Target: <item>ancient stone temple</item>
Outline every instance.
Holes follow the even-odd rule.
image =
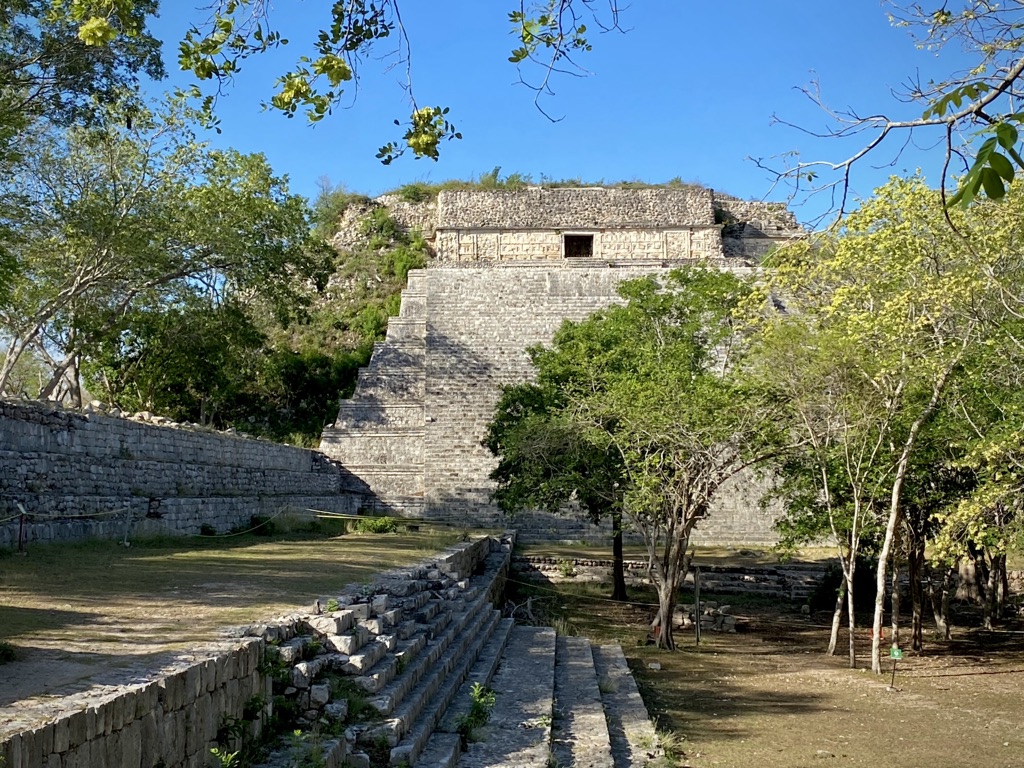
[[[618,300],[617,286],[623,280],[664,271],[683,263],[712,263],[724,269],[746,272],[773,246],[804,235],[793,216],[783,205],[746,202],[697,188],[530,188],[519,191],[443,191],[425,220],[421,209],[413,221],[433,243],[436,257],[427,269],[411,272],[398,317],[390,319],[385,342],[378,344],[352,398],[342,402],[335,426],[324,431],[320,449],[370,486],[375,498],[371,504],[403,514],[472,525],[507,525],[489,497],[494,484],[487,478],[496,461],[480,443],[502,385],[523,381],[532,375],[525,348],[548,341],[565,318],[578,320]],[[756,497],[736,484],[702,527],[702,536],[716,541],[755,542],[771,539],[770,522],[757,508]],[[579,539],[595,532],[586,523],[535,513],[515,519],[521,535]],[[391,207],[401,224],[402,206]]]

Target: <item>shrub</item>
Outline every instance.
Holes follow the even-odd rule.
[[[271,536],[277,533],[277,526],[272,519],[262,515],[252,515],[249,522],[249,528],[250,532],[257,536]]]
[[[362,533],[376,534],[395,533],[398,529],[398,525],[395,519],[386,517],[367,517],[358,521],[355,528],[357,532]]]
[[[472,740],[474,730],[486,724],[490,718],[491,713],[496,701],[496,695],[494,691],[478,683],[474,683],[470,692],[471,704],[470,711],[458,719],[456,729],[460,736],[465,747],[466,743]]]
[[[428,201],[436,198],[438,191],[438,187],[421,182],[414,182],[406,185],[399,188],[396,193],[401,201],[411,203],[419,203]]]
[[[14,646],[9,643],[4,641],[0,641],[0,664],[16,661],[17,655]]]

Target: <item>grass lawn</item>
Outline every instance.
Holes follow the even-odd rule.
[[[0,707],[43,692],[52,695],[81,690],[110,672],[111,680],[131,670],[155,669],[170,652],[179,652],[218,638],[224,628],[263,620],[311,606],[315,598],[339,594],[349,583],[371,581],[380,571],[422,560],[456,541],[459,535],[450,531],[391,534],[339,534],[340,527],[329,533],[288,533],[274,536],[186,537],[135,541],[129,548],[107,541],[29,546],[27,556],[0,550],[0,640],[14,646],[18,661],[0,666]]]
[[[37,645],[58,642],[122,643],[126,639],[163,635],[167,645],[181,647],[212,636],[220,627],[268,618],[279,612],[292,611],[324,595],[336,594],[348,583],[369,581],[381,570],[418,561],[456,541],[456,534],[427,532],[414,534],[344,535],[293,533],[274,536],[188,537],[137,541],[127,548],[111,541],[32,546],[24,557],[8,551],[0,555],[0,640]]]

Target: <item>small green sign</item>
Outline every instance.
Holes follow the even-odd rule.
[[[890,648],[890,658],[895,660],[899,660],[903,659],[903,651],[898,647],[894,646]]]

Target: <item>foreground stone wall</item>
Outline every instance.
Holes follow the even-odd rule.
[[[26,530],[28,541],[74,540],[92,536],[110,538],[126,535],[195,534],[206,524],[221,532],[247,524],[253,515],[272,516],[286,510],[311,508],[353,514],[361,505],[360,483],[340,466],[318,452],[234,435],[152,424],[104,414],[69,411],[51,404],[0,402],[0,531],[0,546],[15,546],[18,541],[21,509],[28,513]]]
[[[216,763],[210,751],[214,746],[229,751],[238,747],[234,732],[231,745],[217,742],[226,723],[244,727],[246,739],[259,741],[273,713],[273,696],[280,693],[298,704],[298,726],[333,718],[344,719],[348,708],[332,700],[331,688],[319,679],[327,667],[338,668],[365,688],[364,665],[396,649],[394,633],[403,621],[412,621],[435,589],[454,599],[462,596],[469,578],[488,558],[499,557],[503,564],[491,577],[486,598],[495,603],[503,591],[514,535],[509,532],[499,539],[483,537],[450,548],[416,566],[387,572],[369,585],[352,585],[336,596],[320,598],[321,605],[336,599],[340,610],[323,613],[296,613],[237,631],[243,637],[193,649],[140,683],[136,674],[122,686],[105,686],[62,698],[47,696],[11,708],[0,717],[0,765],[7,768],[205,768]],[[349,751],[344,738],[323,743],[324,766],[341,766]],[[344,643],[345,654],[331,645]]]
[[[210,749],[225,718],[247,721],[251,736],[258,739],[269,711],[270,679],[260,671],[266,646],[260,638],[250,638],[222,644],[220,649],[197,649],[193,657],[199,660],[176,664],[160,673],[154,681],[101,691],[86,692],[64,700],[59,715],[41,724],[32,722],[39,714],[31,705],[21,708],[13,721],[5,720],[0,731],[0,756],[5,757],[4,768],[113,768],[202,768],[211,764]]]
[[[368,367],[361,372],[354,397],[341,403],[336,424],[322,433],[321,451],[338,460],[365,481],[382,509],[467,526],[517,527],[522,539],[600,540],[609,533],[582,520],[534,513],[508,520],[490,500],[493,484],[487,477],[497,462],[480,443],[503,385],[527,381],[532,374],[526,347],[548,341],[565,318],[578,320],[618,300],[617,287],[622,280],[667,271],[658,262],[620,267],[531,265],[436,267],[410,273],[409,288],[404,292],[400,317],[389,322],[387,341],[377,346]],[[748,476],[723,489],[715,509],[698,527],[697,540],[712,543],[769,543],[775,540],[771,516],[758,508],[759,489]]]

